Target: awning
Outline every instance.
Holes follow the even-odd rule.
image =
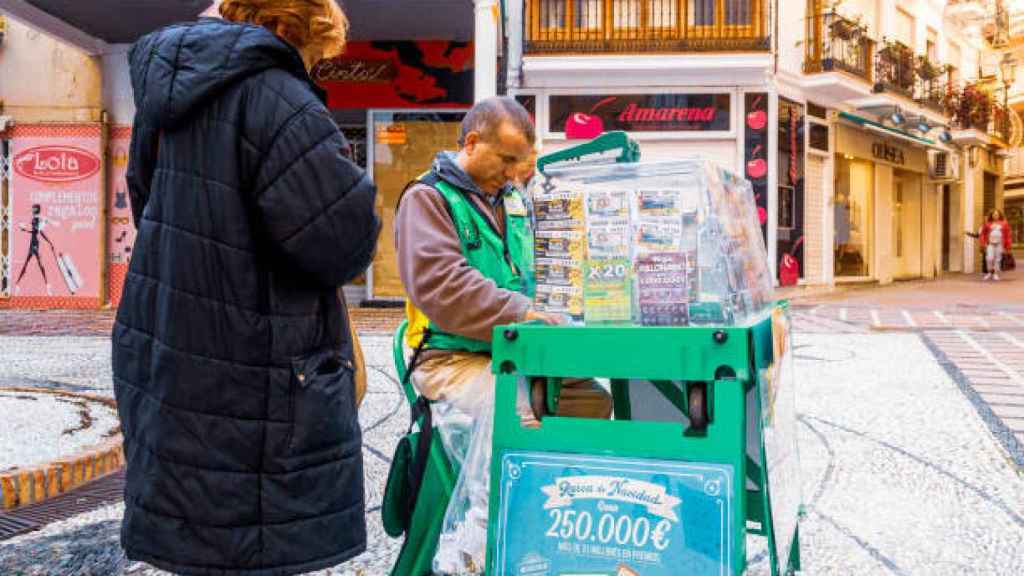
[[[870,130],[914,144],[936,149],[945,150],[933,140],[915,135],[903,130],[885,125],[875,121],[859,116],[845,112],[839,112],[839,118],[847,121],[866,129]]]
[[[213,0],[135,1],[129,0],[1,0],[0,7],[12,15],[67,41],[75,41],[78,36],[90,38],[95,42],[110,44],[131,43],[144,34],[161,27],[179,21],[193,20],[212,4]],[[69,39],[63,36],[76,36]]]

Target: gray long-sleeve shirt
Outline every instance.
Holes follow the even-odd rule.
[[[459,238],[443,197],[435,188],[424,184],[414,184],[404,193],[395,220],[395,242],[400,276],[410,301],[442,330],[477,340],[490,341],[494,326],[521,321],[532,303],[525,295],[500,288],[470,265],[462,254]],[[437,176],[461,190],[491,221],[504,235],[504,214],[502,205],[482,192],[456,163],[454,153],[441,152],[436,158],[432,169]]]

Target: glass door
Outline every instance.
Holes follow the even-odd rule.
[[[893,277],[905,279],[921,277],[922,273],[922,221],[923,203],[920,174],[901,170],[894,170],[892,206],[892,239],[894,268]]]
[[[406,297],[398,273],[394,239],[394,220],[400,195],[407,185],[431,167],[435,155],[439,152],[457,150],[463,111],[371,111],[369,126],[369,172],[378,189],[377,204],[382,223],[381,232],[368,283],[367,298],[372,299],[398,300]]]
[[[836,157],[836,167],[833,206],[834,214],[834,273],[837,279],[868,279],[872,273],[873,211],[874,185],[874,163],[859,160],[847,155],[841,155]]]

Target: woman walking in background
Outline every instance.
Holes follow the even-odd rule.
[[[1010,225],[1000,210],[994,209],[989,214],[979,234],[981,245],[985,252],[986,272],[983,280],[1000,280],[999,274],[1002,270],[1004,255],[1010,253],[1012,242]]]

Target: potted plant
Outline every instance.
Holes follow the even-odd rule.
[[[957,120],[960,126],[965,129],[972,129],[987,130],[991,112],[992,103],[989,94],[985,92],[975,85],[966,85],[961,95],[957,115]]]
[[[914,66],[914,55],[907,46],[898,41],[885,40],[885,45],[879,52],[882,59],[886,62],[888,71],[887,80],[890,84],[904,91],[912,91],[914,80],[913,74]]]
[[[833,11],[830,15],[830,22],[829,26],[832,37],[848,41],[855,41],[859,39],[864,32],[863,26],[860,23],[860,16],[852,20],[845,17]]]
[[[943,66],[937,66],[930,61],[926,55],[918,55],[916,58],[916,70],[919,77],[923,80],[929,82],[941,75],[945,71]]]

